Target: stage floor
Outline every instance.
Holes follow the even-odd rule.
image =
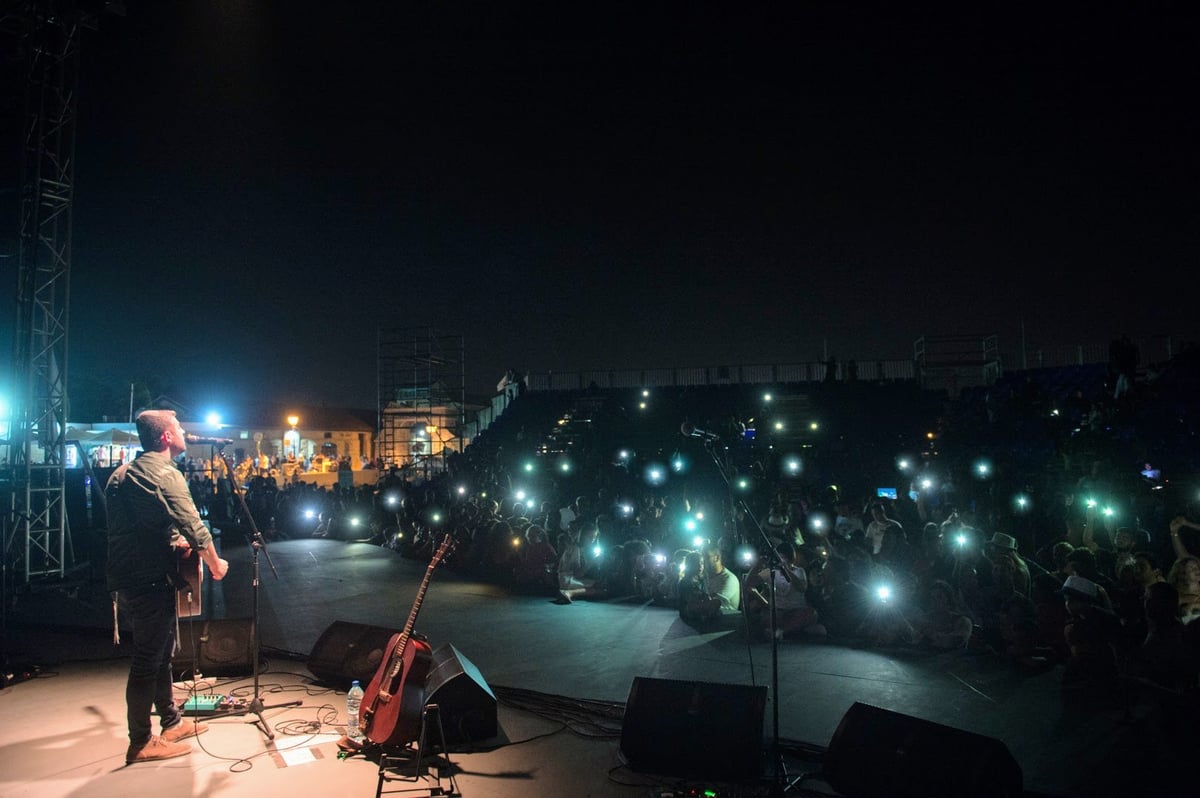
[[[345,718],[345,694],[313,684],[306,663],[320,635],[335,621],[401,628],[427,566],[371,545],[312,539],[273,543],[269,550],[278,578],[260,557],[260,640],[265,652],[259,690],[266,705],[301,700],[299,707],[269,709],[263,714],[277,736],[271,743],[248,715],[216,719],[188,757],[125,768],[124,680],[128,662],[111,640],[111,610],[103,593],[87,583],[63,590],[18,591],[5,615],[6,651],[10,663],[39,665],[38,676],[0,691],[0,796],[126,798],[141,790],[193,796],[373,795],[378,778],[376,764],[360,755],[339,760],[337,744]],[[556,606],[545,597],[514,595],[443,568],[435,573],[416,626],[435,648],[449,642],[471,661],[499,697],[499,737],[472,750],[452,745],[458,793],[499,798],[538,795],[648,796],[680,782],[635,773],[622,764],[620,711],[635,677],[742,685],[771,685],[771,646],[747,643],[740,632],[697,634],[671,610],[629,599]],[[778,731],[788,750],[791,776],[819,767],[816,757],[853,703],[861,702],[999,739],[1023,769],[1026,790],[1061,795],[1119,795],[1173,782],[1175,754],[1152,702],[1139,698],[1081,714],[1063,711],[1058,669],[1031,676],[986,656],[852,648],[820,642],[785,643],[778,647]],[[246,546],[225,548],[232,572],[204,596],[209,618],[244,619],[253,615],[252,558]],[[217,679],[216,692],[253,697],[249,675],[233,680]],[[766,743],[772,740],[776,707],[768,700],[762,729]],[[385,790],[424,794],[419,783],[390,782]],[[528,712],[528,698],[549,710],[545,716]],[[507,700],[520,690],[522,706]],[[828,790],[819,780],[805,788]],[[739,794],[754,794],[743,781]],[[768,756],[762,774],[772,775]]]

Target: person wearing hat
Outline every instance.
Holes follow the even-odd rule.
[[[1022,595],[1028,597],[1030,593],[1031,576],[1029,567],[1025,560],[1019,555],[1015,538],[1005,533],[995,532],[985,546],[984,551],[985,557],[994,564],[1002,563],[1011,565],[1013,570],[1013,585],[1016,591]]]
[[[1103,589],[1089,578],[1072,574],[1065,580],[1061,589],[1068,615],[1064,634],[1070,653],[1064,669],[1064,688],[1105,687],[1117,674],[1116,650],[1121,638],[1120,622],[1115,614],[1104,606]],[[1086,700],[1081,694],[1075,694]]]

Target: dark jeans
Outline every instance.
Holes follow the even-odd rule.
[[[168,583],[151,588],[120,592],[120,597],[132,624],[132,660],[126,688],[127,718],[131,746],[138,747],[145,744],[151,737],[151,708],[158,711],[163,729],[179,724],[181,713],[174,704],[171,661],[175,644],[175,616],[176,592]]]

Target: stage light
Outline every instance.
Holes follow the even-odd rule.
[[[815,421],[812,421],[809,426],[811,431],[817,431],[819,428],[819,423]]]
[[[535,464],[531,461],[526,461],[523,466],[523,470],[527,473],[532,473],[535,469]]]
[[[768,403],[773,401],[773,395],[770,393],[765,393],[762,398],[764,402]]]
[[[976,477],[980,479],[985,479],[991,476],[992,472],[992,466],[990,461],[986,459],[980,459],[975,462],[973,469],[973,472]]]
[[[221,417],[219,413],[215,412],[209,412],[205,417],[206,424],[217,429],[221,424]]]
[[[519,502],[524,502],[527,495],[525,491],[519,488],[514,495],[514,498]]]
[[[632,505],[627,503],[622,503],[620,507],[621,514],[626,517],[632,516],[634,512],[634,509]]]
[[[738,489],[744,491],[749,489],[751,485],[750,480],[744,477],[738,478],[737,485]]]
[[[789,476],[794,476],[799,474],[802,469],[802,463],[800,458],[795,456],[789,456],[784,459],[783,464],[783,471]]]
[[[518,536],[514,536],[512,539],[512,543],[513,547],[519,547],[522,539]]]
[[[569,473],[572,467],[570,462],[566,460],[562,460],[559,465],[559,469],[564,473]]]
[[[653,556],[656,564],[660,566],[665,564],[667,561],[667,556],[662,553],[655,553]]]
[[[356,516],[350,518],[350,524],[352,527],[356,527],[360,525],[360,518]]]
[[[466,487],[460,484],[456,489],[457,494],[460,496],[464,496],[467,491]]]
[[[644,401],[640,402],[639,403],[639,409],[643,410],[647,409],[647,403]]]
[[[1015,503],[1018,509],[1023,511],[1028,509],[1031,503],[1029,497],[1023,494],[1018,494],[1015,498]]]
[[[694,547],[698,549],[706,545],[708,541],[707,539],[700,536],[695,536],[692,540]]]
[[[317,517],[316,511],[311,508],[304,509],[304,517],[309,520],[313,519]]]
[[[882,603],[888,603],[891,599],[893,594],[890,586],[885,585],[881,585],[876,588],[875,593],[878,600]]]
[[[775,421],[773,426],[776,431],[784,431],[784,423],[780,420]]]
[[[597,558],[601,556],[603,550],[601,545],[597,544],[593,546],[592,551],[593,556]]]
[[[393,507],[398,506],[399,502],[399,498],[394,494],[387,494],[384,499],[385,505],[389,507]]]
[[[690,532],[694,532],[697,528],[697,524],[695,520],[688,518],[684,523],[685,530]]]

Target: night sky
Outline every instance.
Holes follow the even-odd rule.
[[[197,407],[231,408],[252,397],[374,407],[378,327],[427,327],[465,338],[468,388],[486,395],[508,367],[532,371],[805,361],[909,357],[920,334],[996,333],[1005,352],[1040,345],[1108,342],[1114,335],[1197,337],[1192,298],[1199,237],[1196,19],[1166,2],[1116,12],[1081,4],[900,4],[782,3],[768,11],[687,3],[638,6],[199,0],[128,3],[126,17],[107,17],[86,37],[79,105],[71,305],[71,388],[76,406],[127,405],[129,382],[144,382]],[[5,253],[15,252],[15,221],[4,237]]]

